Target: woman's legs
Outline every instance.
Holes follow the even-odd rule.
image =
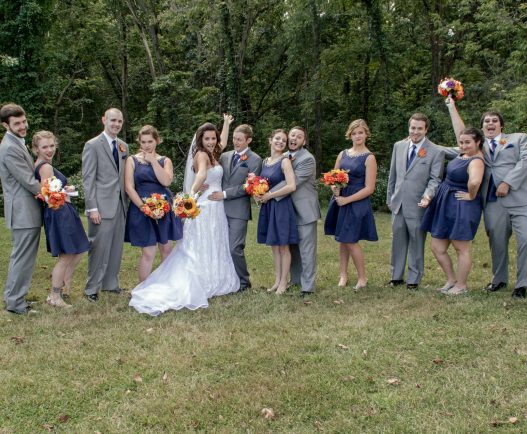
[[[456,283],[456,276],[454,272],[451,259],[448,253],[448,248],[450,244],[450,240],[446,239],[440,239],[432,237],[431,244],[431,249],[436,259],[446,275],[447,280],[446,284],[439,290],[446,290]]]
[[[82,258],[83,252],[79,254],[70,255],[72,256],[66,268],[64,275],[64,279],[62,291],[63,291],[63,295],[69,296],[71,294],[72,286],[73,275],[76,267]]]
[[[472,262],[470,252],[471,241],[465,241],[451,240],[452,244],[456,251],[457,257],[457,282],[455,286],[460,289],[467,289],[467,279],[472,266]]]
[[[53,269],[51,278],[52,288],[50,293],[47,298],[47,303],[53,306],[62,307],[70,307],[70,305],[66,304],[62,298],[61,294],[61,290],[65,283],[65,275],[67,270],[70,263],[76,255],[65,254],[61,254],[56,264]]]
[[[366,286],[367,282],[366,274],[365,269],[364,255],[361,246],[357,243],[346,243],[350,255],[353,261],[355,267],[357,271],[358,279],[355,288],[356,289],[362,288]]]
[[[143,247],[141,256],[139,260],[138,270],[139,278],[140,283],[145,280],[151,272],[156,253],[156,246],[150,246],[146,247]]]
[[[271,246],[273,257],[274,266],[275,274],[275,281],[273,285],[271,287],[267,289],[267,292],[271,292],[276,291],[280,283],[281,273],[281,264],[282,264],[280,252],[280,246]]]
[[[280,278],[278,287],[276,293],[281,294],[285,293],[287,287],[287,283],[288,275],[290,270],[291,262],[291,255],[289,245],[285,245],[281,246],[276,246],[279,248],[280,262]]]
[[[346,286],[348,278],[348,269],[349,257],[350,253],[346,243],[339,243],[339,258],[340,262],[339,269],[339,282],[337,286],[342,287]]]
[[[159,242],[158,246],[161,258],[161,262],[163,262],[170,253],[172,252],[173,248],[173,243],[170,241],[169,241],[165,244],[160,244]]]

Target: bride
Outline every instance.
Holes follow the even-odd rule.
[[[239,289],[240,283],[234,268],[229,248],[227,219],[224,210],[223,201],[211,201],[207,199],[208,194],[204,193],[197,200],[202,212],[194,219],[187,219],[184,224],[183,238],[172,252],[150,276],[133,289],[130,304],[139,312],[156,316],[170,309],[176,310],[186,308],[193,310],[208,306],[208,298],[235,292]],[[198,128],[189,152],[185,174],[184,191],[192,195],[204,188],[211,191],[222,191],[221,186],[223,170],[217,161],[227,143],[229,126],[233,119],[230,115],[224,115],[224,123],[221,137],[216,127],[210,123],[205,123]]]

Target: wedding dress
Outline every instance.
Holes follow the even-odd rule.
[[[148,278],[133,289],[130,305],[139,312],[156,316],[170,309],[175,310],[186,308],[192,310],[208,306],[208,299],[214,296],[223,295],[238,291],[240,284],[239,279],[235,271],[229,248],[228,227],[223,201],[211,201],[206,198],[212,191],[222,191],[221,184],[223,169],[218,165],[208,169],[205,183],[210,186],[197,200],[202,212],[194,219],[185,219],[182,240],[178,241],[173,251]]]

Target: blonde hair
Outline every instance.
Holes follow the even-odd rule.
[[[350,123],[346,132],[345,136],[347,140],[351,140],[351,136],[354,130],[358,128],[363,128],[365,131],[368,138],[372,135],[367,124],[365,120],[361,119],[356,119]]]
[[[245,135],[246,139],[254,137],[253,136],[253,131],[251,126],[247,124],[242,124],[240,125],[234,129],[234,132],[239,132]]]
[[[53,140],[54,143],[57,147],[58,143],[56,136],[52,133],[52,132],[44,130],[40,130],[42,131],[38,131],[33,135],[32,140],[32,148],[35,153],[38,148],[38,143],[43,139],[49,139]]]
[[[139,143],[142,135],[151,135],[157,143],[157,144],[161,143],[161,139],[159,133],[156,128],[150,125],[145,125],[139,130],[137,140]]]

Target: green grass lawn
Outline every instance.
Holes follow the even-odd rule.
[[[474,270],[469,279],[470,294],[453,298],[440,295],[433,289],[445,283],[442,273],[428,248],[425,277],[418,292],[384,286],[389,279],[390,217],[386,214],[376,215],[380,242],[364,244],[369,280],[368,288],[355,293],[351,288],[338,288],[338,245],[333,239],[323,236],[320,222],[317,293],[305,303],[296,291],[280,296],[267,294],[264,288],[272,282],[271,249],[255,244],[255,221],[250,224],[246,251],[254,288],[246,292],[212,299],[208,310],[169,312],[156,319],[138,314],[127,306],[128,296],[102,294],[98,303],[92,305],[82,298],[87,258],[83,258],[75,277],[74,307],[66,312],[45,305],[54,260],[46,253],[43,237],[30,297],[38,301],[39,316],[17,316],[0,311],[0,433],[34,433],[51,431],[69,433],[213,432],[225,433],[396,432],[527,432],[527,342],[526,335],[527,303],[510,299],[511,289],[488,295],[479,290],[490,280],[490,255],[482,226],[473,248]],[[126,246],[121,274],[122,286],[132,289],[136,283],[136,263],[140,250]],[[0,251],[3,257],[0,279],[4,283],[10,247],[9,231],[1,230]],[[275,417],[263,418],[263,408],[271,409]],[[515,264],[514,244],[511,246],[511,264]],[[511,282],[515,275],[515,266],[511,266]]]

